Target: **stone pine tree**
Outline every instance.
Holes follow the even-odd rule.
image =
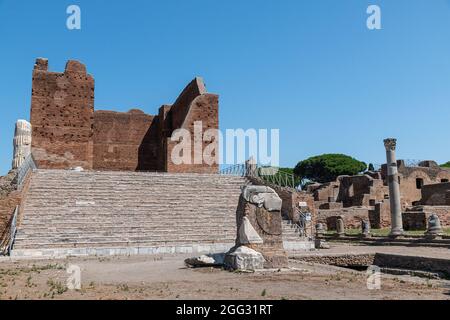
[[[338,176],[343,175],[355,175],[367,170],[367,164],[344,154],[323,154],[323,155],[311,157],[298,163],[294,170],[294,173],[299,176],[316,182],[323,183],[333,181],[335,181]]]

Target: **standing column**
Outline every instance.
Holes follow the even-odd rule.
[[[391,231],[390,236],[395,237],[403,235],[404,232],[403,227],[402,216],[401,199],[397,164],[395,152],[397,139],[385,139],[384,144],[386,149],[387,159],[387,176],[389,188],[390,205],[391,215]]]

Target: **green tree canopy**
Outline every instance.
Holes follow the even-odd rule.
[[[450,161],[446,163],[440,166],[443,167],[450,168]]]
[[[325,154],[318,156],[312,157],[298,163],[294,170],[294,173],[299,176],[316,182],[323,183],[333,181],[335,181],[338,176],[343,175],[355,175],[360,173],[367,169],[367,164],[344,154]]]

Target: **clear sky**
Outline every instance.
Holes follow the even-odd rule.
[[[67,59],[81,60],[96,79],[95,108],[124,111],[137,107],[154,115],[160,105],[173,102],[185,85],[197,75],[204,77],[209,91],[220,94],[220,128],[279,128],[281,141],[280,160],[282,166],[293,166],[301,159],[323,153],[345,153],[367,162],[381,163],[386,159],[382,139],[391,136],[399,138],[398,157],[409,159],[434,159],[442,163],[450,160],[450,0],[278,0],[188,0],[113,0],[29,1],[0,0],[0,174],[5,173],[11,166],[13,128],[17,118],[29,119],[32,68],[36,57],[47,57],[52,71],[63,71]],[[82,12],[82,30],[70,32],[66,27],[66,8],[71,4],[80,5]],[[382,30],[368,30],[366,26],[367,8],[371,4],[380,5],[382,12]]]

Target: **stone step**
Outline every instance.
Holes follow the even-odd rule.
[[[13,255],[21,255],[21,250],[33,250],[40,251],[35,248],[46,248],[41,250],[52,249],[75,248],[88,248],[93,249],[94,252],[96,248],[125,248],[129,247],[134,248],[157,247],[163,248],[166,247],[181,247],[201,245],[201,246],[217,244],[222,244],[227,243],[229,248],[233,247],[234,240],[225,242],[209,241],[190,241],[187,245],[186,241],[159,241],[134,243],[126,241],[120,241],[96,243],[94,244],[89,242],[83,243],[71,244],[67,243],[57,244],[46,242],[39,242],[28,244],[18,244],[14,246]],[[14,251],[18,252],[20,254],[14,254]],[[211,251],[214,252],[219,252],[217,251]]]
[[[142,248],[146,247],[159,248],[170,251],[175,248],[183,249],[206,245],[212,248],[217,244],[221,246],[234,243],[236,235],[236,211],[242,186],[250,183],[245,178],[205,174],[175,174],[155,173],[74,171],[56,170],[37,170],[33,174],[28,192],[23,205],[23,214],[17,235],[14,249],[20,254],[45,251],[55,249],[69,252],[74,248],[88,251],[94,248]],[[283,237],[288,241],[299,241],[300,237],[294,226],[283,221]]]
[[[31,235],[33,236],[17,235],[16,241],[32,242],[41,239],[51,240],[53,242],[69,241],[70,242],[82,242],[87,240],[94,241],[107,239],[112,240],[125,238],[130,241],[155,240],[163,240],[167,238],[167,233],[162,232],[157,234],[149,233],[142,233],[137,232],[133,233],[116,233],[109,231],[105,231],[101,233],[91,233],[83,232],[82,234],[68,233],[52,233],[48,234],[44,233]],[[213,233],[207,234],[195,232],[189,233],[172,233],[170,239],[202,239],[219,240]],[[222,231],[222,236],[220,240],[227,238],[235,239],[236,232],[228,231],[230,232]],[[220,231],[218,230],[211,230],[211,232],[216,231]]]
[[[113,172],[80,172],[57,170],[38,170],[33,173],[28,193],[25,198],[23,216],[16,239],[15,250],[43,250],[50,248],[138,247],[147,246],[166,247],[191,245],[196,244],[233,243],[236,236],[236,228],[235,215],[242,186],[249,183],[244,178],[204,174],[176,174]]]

